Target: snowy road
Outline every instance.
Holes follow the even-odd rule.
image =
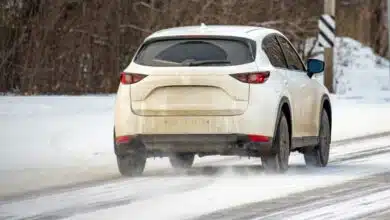
[[[247,219],[253,220],[274,219],[288,219],[295,220],[311,219],[322,220],[333,219],[338,220],[353,219],[357,218],[362,219],[390,219],[390,214],[389,210],[390,206],[390,173],[385,173],[366,178],[358,179],[334,186],[313,190],[276,199],[249,204],[226,210],[223,210],[196,218],[198,220],[207,219],[211,219],[215,220],[220,219],[242,220]]]
[[[282,175],[263,174],[260,160],[232,157],[224,159],[213,157],[199,163],[187,173],[175,173],[170,169],[149,169],[143,177],[131,179],[119,178],[53,191],[53,190],[21,196],[4,198],[0,204],[0,219],[130,219],[167,219],[189,219],[193,218],[206,219],[278,219],[282,216],[294,219],[325,219],[334,218],[333,214],[337,214],[339,220],[371,213],[387,215],[386,208],[390,208],[390,187],[388,180],[390,169],[390,135],[373,135],[367,139],[357,139],[333,143],[331,154],[332,161],[327,168],[305,168],[301,154],[293,154],[290,161],[291,167],[287,173]],[[343,208],[350,208],[353,212],[343,213]]]

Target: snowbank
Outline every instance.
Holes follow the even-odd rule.
[[[22,97],[18,96],[0,97],[0,118],[1,124],[0,129],[1,143],[0,154],[5,157],[0,160],[0,169],[7,167],[12,167],[13,169],[36,168],[40,168],[39,164],[45,164],[45,167],[61,167],[65,164],[72,164],[83,163],[87,164],[91,162],[95,164],[100,162],[99,157],[102,152],[112,152],[112,142],[111,138],[113,126],[113,114],[112,110],[114,103],[114,96],[82,96],[78,97],[60,96],[54,96]]]
[[[380,96],[381,98],[390,97],[390,70],[389,61],[375,54],[371,48],[367,47],[352,39],[347,37],[337,38],[336,41],[334,53],[334,65],[335,87],[337,94],[352,98],[371,98]],[[323,83],[323,74],[318,74],[314,77]],[[323,51],[322,47],[315,46],[313,53],[319,52]],[[307,52],[311,45],[313,45],[313,39],[309,39],[307,45]],[[314,57],[315,58],[323,60],[323,53]]]

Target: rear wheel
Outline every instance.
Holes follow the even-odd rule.
[[[191,168],[192,164],[193,165],[195,154],[193,153],[175,153],[169,157],[172,167],[176,169],[186,169]]]
[[[319,144],[312,149],[311,149],[306,152],[304,152],[304,157],[306,165],[310,166],[323,167],[327,166],[327,165],[329,158],[329,157],[331,134],[329,119],[327,112],[323,109],[321,116],[320,128],[319,135]]]
[[[118,169],[122,176],[138,176],[142,174],[146,165],[147,155],[145,147],[142,142],[135,140],[134,140],[130,143],[128,145],[122,146],[118,146],[115,141],[115,128],[113,133],[114,139],[114,146],[116,154]],[[118,149],[121,148],[126,148],[125,151],[129,150],[129,152],[122,152]]]
[[[145,154],[141,152],[136,152],[138,153],[132,153],[128,155],[121,156],[117,156],[117,161],[119,172],[124,176],[137,176],[142,175],[143,172],[145,167],[146,161],[146,156]]]
[[[269,172],[283,173],[288,170],[288,166],[290,151],[290,138],[287,119],[282,112],[278,125],[275,137],[273,144],[273,148],[276,152],[272,152],[270,155],[262,156],[261,158],[262,164],[265,170]]]

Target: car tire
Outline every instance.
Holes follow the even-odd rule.
[[[134,153],[127,155],[121,156],[117,156],[117,161],[119,172],[120,172],[122,176],[126,176],[130,177],[143,175],[141,174],[143,173],[146,163],[146,155],[143,155],[145,154],[140,152],[138,153]]]
[[[327,113],[323,108],[321,115],[320,127],[319,134],[319,144],[313,148],[305,152],[304,151],[304,156],[305,162],[307,166],[324,167],[328,165],[330,146],[331,134],[329,118]]]
[[[287,119],[283,113],[282,113],[280,117],[277,129],[276,134],[273,141],[273,151],[271,154],[262,156],[261,158],[262,164],[266,172],[279,173],[287,172],[289,165],[288,165],[290,153],[290,137]]]
[[[117,161],[118,170],[122,176],[127,176],[129,177],[142,175],[143,172],[145,167],[147,158],[147,154],[146,149],[143,143],[137,140],[133,140],[132,143],[127,144],[130,146],[121,146],[121,148],[124,147],[127,149],[131,149],[131,152],[122,152],[117,148],[120,147],[116,144],[115,139],[116,136],[115,131],[115,127],[113,130],[114,150],[116,155]]]
[[[174,169],[186,169],[191,168],[194,162],[195,154],[193,153],[177,153],[170,155],[169,158],[171,165]]]

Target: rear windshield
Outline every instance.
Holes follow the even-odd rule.
[[[254,61],[253,46],[249,41],[242,40],[220,39],[168,39],[164,40],[159,40],[144,44],[135,58],[134,62],[141,65],[152,66],[209,66],[222,65],[226,66],[246,64]]]

